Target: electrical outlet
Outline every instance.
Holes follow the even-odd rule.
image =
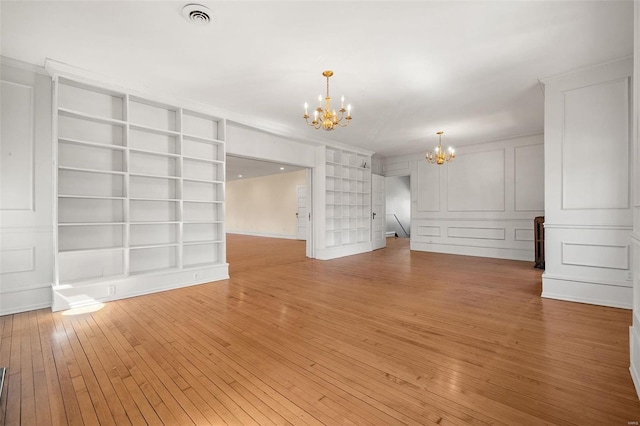
[[[107,295],[110,296],[114,296],[116,293],[116,286],[114,285],[108,285],[107,291]]]
[[[195,272],[193,276],[194,276],[194,280],[198,280],[200,276],[201,275],[197,272]]]

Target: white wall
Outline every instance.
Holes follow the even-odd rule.
[[[229,121],[227,122],[226,151],[227,154],[250,158],[266,160],[279,163],[283,163],[306,167],[314,167],[316,162],[316,146],[299,142],[265,132]]]
[[[630,115],[632,59],[627,58],[545,80],[545,259],[546,269],[543,275],[543,297],[630,308],[632,303],[632,285],[630,273],[630,235],[632,228],[630,142]]]
[[[533,233],[533,217],[543,215],[544,206],[543,187],[544,166],[543,159],[543,138],[541,134],[458,147],[455,161],[441,166],[427,163],[422,153],[385,159],[383,166],[385,176],[410,174],[412,199],[411,222],[411,249],[416,250],[533,261],[534,256]]]
[[[295,172],[285,173],[248,179],[229,181],[226,185],[226,229],[228,233],[238,233],[252,235],[295,239],[297,232],[297,185],[306,185],[307,175],[306,169]]]
[[[51,305],[53,274],[52,172],[51,155],[52,150],[51,133],[51,79],[42,69],[5,58],[1,58],[1,89],[0,93],[1,107],[0,172],[0,315],[47,307]]]

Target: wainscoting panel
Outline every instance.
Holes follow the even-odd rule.
[[[416,233],[418,236],[427,237],[440,237],[441,235],[441,230],[440,226],[429,226],[421,225],[416,227]]]
[[[632,281],[630,251],[630,238],[633,227],[633,214],[630,200],[632,175],[631,170],[630,112],[631,86],[630,81],[633,71],[633,59],[627,57],[547,79],[543,82],[545,87],[545,267],[542,296],[547,297],[603,305],[630,308],[632,298]],[[603,148],[609,155],[601,156]]]
[[[35,246],[30,246],[28,247],[23,247],[0,249],[0,270],[2,274],[16,273],[21,272],[32,272],[35,268]]]
[[[562,140],[562,209],[610,209],[629,208],[629,78],[624,78],[569,90],[564,93],[564,134]],[[601,155],[604,142],[606,149],[611,155]]]
[[[584,244],[567,242],[562,242],[562,263],[565,265],[571,265],[629,270],[629,245]]]
[[[515,239],[516,229],[533,232],[533,222],[517,220],[474,220],[446,219],[413,219],[414,226],[412,230],[411,247],[414,250],[431,251],[476,256],[504,258],[518,260],[533,261],[534,253],[534,246],[532,241],[519,241]]]
[[[440,166],[426,163],[423,153],[387,158],[384,163],[386,173],[396,176],[397,170],[409,164],[411,175],[411,249],[466,255],[534,261],[533,222],[535,217],[544,215],[543,204],[544,171],[543,156],[543,134],[534,134],[527,136],[456,147],[457,156],[454,161]]]
[[[456,227],[447,227],[447,236],[450,238],[466,238],[490,240],[505,240],[505,228],[469,227]]]
[[[417,196],[416,206],[417,212],[439,212],[441,208],[440,202],[441,194],[440,190],[441,186],[440,173],[440,169],[424,161],[420,161],[416,163],[416,173],[415,192]]]
[[[505,154],[503,149],[494,151],[478,152],[458,155],[454,161],[447,165],[447,181],[448,211],[465,211],[469,212],[480,211],[490,211],[497,212],[505,210]]]
[[[0,207],[0,315],[13,313],[51,306],[52,300],[53,265],[53,222],[52,181],[51,78],[43,69],[4,57],[0,57],[0,74],[1,124]]]
[[[0,94],[2,117],[2,152],[0,170],[0,206],[3,211],[33,211],[35,187],[34,176],[34,100],[33,87],[8,81],[0,81]]]
[[[519,147],[515,147],[514,183],[515,191],[515,211],[537,211],[544,210],[544,146],[540,144]]]

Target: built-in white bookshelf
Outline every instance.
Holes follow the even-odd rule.
[[[74,295],[74,289],[82,287],[95,299],[117,298],[228,277],[225,246],[224,215],[225,120],[213,116],[57,76],[55,86],[56,107],[54,149],[57,161],[55,181],[57,198],[56,279],[54,290],[61,292],[60,301]],[[172,275],[173,282],[158,280],[158,275]],[[153,275],[159,286],[139,278]]]
[[[325,176],[325,192],[324,197],[325,211],[324,248],[320,250],[320,258],[331,258],[370,250],[371,234],[371,156],[341,149],[327,147],[324,166]]]

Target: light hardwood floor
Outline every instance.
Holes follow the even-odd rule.
[[[8,366],[7,382],[0,403],[0,421],[7,425],[84,424],[199,424],[388,425],[399,424],[482,425],[625,425],[640,420],[640,406],[629,375],[628,331],[631,311],[540,299],[541,273],[529,263],[408,251],[408,240],[390,239],[387,249],[331,261],[317,261],[304,258],[304,242],[229,235],[228,250],[232,279],[224,281],[108,303],[98,312],[73,315],[42,310],[0,317],[0,365]]]

